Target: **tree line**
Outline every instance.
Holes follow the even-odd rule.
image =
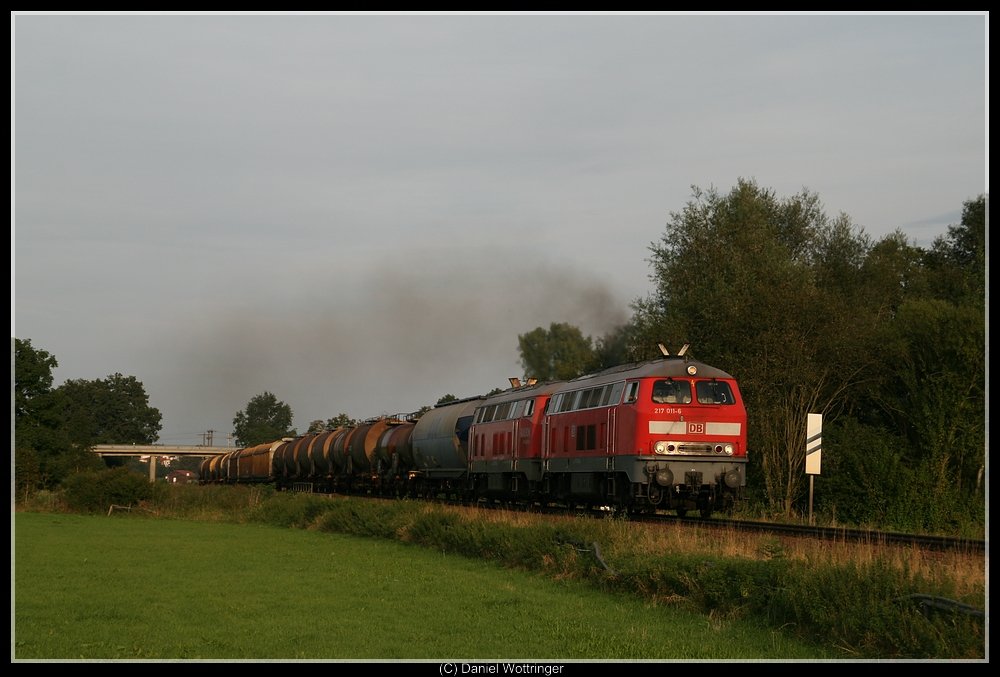
[[[816,194],[806,191],[783,199],[752,181],[742,180],[728,193],[696,188],[682,211],[671,213],[662,237],[650,245],[653,291],[633,304],[632,320],[596,341],[569,323],[557,323],[518,336],[525,374],[545,379],[569,379],[613,364],[655,357],[659,341],[667,345],[691,344],[691,353],[737,377],[747,402],[750,454],[748,486],[752,501],[768,512],[789,515],[802,511],[806,485],[804,472],[806,416],[811,412],[824,414],[822,475],[816,479],[818,509],[832,519],[850,523],[945,531],[985,523],[986,346],[985,342],[986,196],[964,202],[961,219],[925,249],[910,243],[900,230],[873,240],[845,214],[829,218]]]
[[[143,384],[134,377],[116,373],[97,380],[72,379],[54,388],[52,371],[58,366],[57,359],[47,351],[33,346],[30,340],[14,338],[14,454],[15,486],[19,494],[37,489],[52,489],[76,471],[100,469],[102,463],[88,450],[98,444],[153,444],[161,428],[161,412],[151,405]]]

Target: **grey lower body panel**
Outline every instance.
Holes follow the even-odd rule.
[[[472,461],[470,470],[474,476],[522,475],[529,481],[540,481],[550,475],[586,473],[613,474],[624,474],[630,483],[645,484],[662,472],[661,477],[672,477],[671,484],[696,485],[713,485],[724,482],[731,489],[745,486],[746,480],[745,474],[746,462],[744,458],[655,457],[634,455],[630,456],[604,456],[561,458],[551,458],[543,460],[508,459],[491,461]],[[439,471],[423,471],[426,477],[456,477],[455,470],[444,474]]]
[[[472,475],[519,475],[530,481],[539,481],[542,477],[542,461],[538,459],[502,459],[504,460],[474,461],[469,465]]]
[[[606,456],[586,458],[550,458],[544,462],[544,474],[563,473],[620,473],[626,475],[630,482],[640,484],[647,483],[659,473],[669,471],[674,484],[694,484],[711,486],[721,482],[732,488],[745,486],[746,458],[741,458],[640,456]]]

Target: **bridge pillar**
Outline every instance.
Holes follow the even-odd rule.
[[[157,456],[151,455],[149,459],[149,479],[150,483],[155,483],[156,477],[156,468]]]

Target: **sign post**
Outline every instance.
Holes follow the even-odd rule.
[[[809,475],[809,524],[814,526],[813,506],[814,484],[814,476],[821,474],[822,430],[822,414],[815,414],[809,413],[807,418],[805,472]]]

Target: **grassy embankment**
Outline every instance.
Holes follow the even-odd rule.
[[[260,525],[31,513],[16,514],[15,659],[544,659],[680,659],[813,658],[823,652],[751,621],[712,620],[693,612],[647,604],[638,598],[602,592],[575,580],[554,581],[526,572],[396,542]]]
[[[485,579],[458,595],[488,620],[483,630],[472,630],[468,618],[459,617],[478,648],[467,657],[733,658],[782,657],[981,659],[985,656],[985,623],[981,617],[924,608],[911,595],[932,595],[983,608],[985,601],[985,567],[983,555],[934,553],[910,549],[789,540],[685,527],[649,527],[614,519],[598,520],[547,517],[518,513],[450,508],[417,502],[393,502],[273,493],[267,489],[239,487],[171,487],[146,506],[158,515],[197,520],[248,522],[380,538],[426,546],[438,557],[443,553],[472,557],[471,570],[491,572]],[[571,607],[513,632],[497,610],[483,612],[477,593],[518,574],[511,570],[536,572],[563,585],[574,584],[572,596],[615,592],[615,604],[639,604],[616,620],[599,615],[572,630],[559,631],[580,613]],[[273,597],[273,609],[300,590],[317,606],[316,585],[308,579],[316,567],[331,566],[297,553],[279,560],[298,574],[286,580],[260,582]],[[252,577],[266,565],[253,562],[263,548],[246,544],[245,535],[208,539],[238,556],[236,562],[214,568],[221,588],[229,571]],[[339,574],[337,587],[358,579],[360,571],[398,571],[423,555],[419,549],[405,549],[382,564],[352,563]],[[608,642],[592,637],[577,648],[551,654],[570,637],[587,637],[590,626],[600,628],[599,638],[618,628],[630,628],[623,638]],[[656,620],[676,610],[700,614],[694,628],[680,629],[671,622],[657,630]],[[419,607],[448,593],[421,593],[420,577],[400,582]],[[791,637],[805,646],[823,646],[804,657],[789,645],[771,648]],[[437,656],[466,655],[463,644],[436,646]],[[521,642],[533,635],[543,644],[510,654],[515,637]],[[499,653],[489,653],[479,634],[502,637]],[[538,612],[551,604],[528,602],[542,595],[536,591],[523,596],[524,606]],[[690,638],[691,643],[661,648],[666,637]],[[361,588],[377,592],[383,583],[364,579]],[[408,617],[420,627],[437,612]],[[358,610],[346,610],[345,616],[363,626]],[[367,656],[428,656],[405,651],[401,654],[363,654]],[[445,585],[456,587],[465,574],[455,574]],[[749,641],[749,636],[764,636],[764,647]],[[735,630],[746,622],[751,629],[746,636]]]

